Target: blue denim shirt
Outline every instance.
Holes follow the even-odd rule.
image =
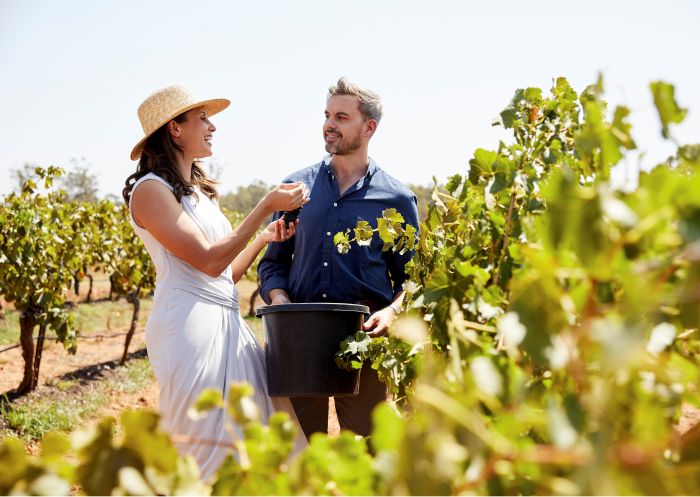
[[[269,291],[277,288],[286,290],[292,302],[330,302],[353,303],[372,301],[384,306],[389,304],[406,279],[405,264],[412,258],[412,251],[402,255],[392,251],[382,252],[382,241],[375,235],[370,246],[352,245],[350,251],[344,255],[339,253],[333,243],[333,237],[337,232],[354,228],[358,220],[367,220],[374,229],[383,210],[393,207],[404,217],[405,222],[418,228],[417,197],[405,186],[382,170],[370,159],[367,174],[341,195],[337,181],[327,160],[291,174],[283,182],[303,181],[310,192],[310,201],[301,211],[295,237],[284,242],[270,243],[258,267],[261,284],[261,297],[269,304]],[[275,213],[274,218],[278,218],[281,213]]]

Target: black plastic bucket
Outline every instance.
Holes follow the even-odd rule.
[[[339,349],[339,343],[362,328],[365,315],[369,315],[369,308],[363,305],[335,303],[302,303],[265,306],[257,309],[256,315],[263,318],[268,385],[268,396],[306,397],[353,396],[359,392],[359,370],[351,372],[339,369],[335,362],[335,354]]]

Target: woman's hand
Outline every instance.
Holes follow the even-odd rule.
[[[298,220],[291,223],[286,228],[284,220],[281,218],[270,223],[265,230],[260,233],[260,237],[267,243],[274,242],[283,242],[294,236],[298,222]]]
[[[286,211],[293,210],[302,206],[309,202],[306,186],[303,182],[297,182],[293,183],[287,183],[281,184],[266,194],[262,200],[269,211]]]

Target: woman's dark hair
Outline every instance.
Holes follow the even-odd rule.
[[[195,160],[192,165],[191,177],[187,182],[177,167],[178,158],[182,153],[182,148],[176,144],[169,132],[167,123],[153,133],[146,141],[135,172],[126,179],[122,194],[125,202],[128,206],[133,186],[140,178],[151,172],[162,178],[174,188],[173,192],[178,202],[185,196],[195,194],[194,186],[198,186],[203,193],[212,200],[218,198],[218,193],[215,187],[216,181],[209,178]],[[187,115],[183,113],[173,119],[180,124],[187,120]]]

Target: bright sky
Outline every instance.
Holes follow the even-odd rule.
[[[385,116],[370,145],[370,154],[386,171],[405,182],[430,184],[434,174],[440,181],[457,172],[464,172],[475,147],[494,148],[505,133],[489,125],[518,87],[537,86],[549,89],[552,79],[563,74],[579,92],[603,71],[611,104],[626,104],[633,110],[634,138],[645,153],[642,164],[646,168],[670,155],[673,147],[661,141],[648,83],[659,78],[675,84],[678,101],[691,110],[684,124],[673,129],[680,142],[700,142],[700,73],[696,53],[700,45],[700,2],[695,0],[573,1],[560,0],[422,1],[188,1],[0,0],[0,100],[4,109],[0,125],[0,193],[10,192],[10,172],[27,162],[71,168],[71,158],[85,158],[99,178],[100,194],[118,193],[137,163],[129,161],[129,153],[142,134],[135,109],[150,92],[173,82],[185,83],[204,98],[225,97],[233,101],[230,108],[215,117],[214,160],[223,168],[221,192],[261,179],[268,183],[278,182],[288,173],[317,162],[324,154],[321,132],[327,87],[343,75],[378,92],[384,98]]]

